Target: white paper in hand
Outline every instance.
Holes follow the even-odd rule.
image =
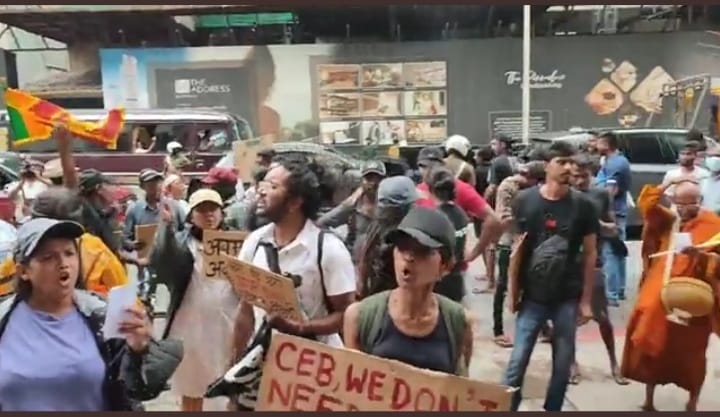
[[[105,321],[103,328],[103,332],[105,339],[120,338],[125,338],[119,331],[120,322],[129,317],[130,313],[125,310],[134,306],[137,301],[137,284],[132,282],[126,285],[112,288],[109,292],[107,309]]]
[[[676,233],[675,238],[675,249],[676,253],[680,252],[684,249],[692,245],[692,241],[690,233]]]

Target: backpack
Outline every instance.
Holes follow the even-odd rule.
[[[577,191],[570,189],[571,212],[568,230],[564,234],[554,233],[548,236],[546,230],[547,214],[539,218],[530,219],[531,223],[525,228],[538,238],[543,240],[533,248],[527,260],[523,283],[523,298],[527,297],[533,301],[546,304],[561,301],[570,297],[579,296],[582,292],[582,279],[567,279],[568,274],[581,274],[581,262],[570,254],[571,247],[569,239],[573,236],[578,215],[578,198]],[[535,188],[525,195],[533,201],[523,201],[520,207],[529,208],[542,207],[543,203],[539,188]]]
[[[390,291],[387,290],[365,298],[360,304],[358,315],[358,339],[362,351],[369,352],[379,338],[387,308]],[[439,294],[434,294],[437,298],[440,310],[440,317],[445,323],[450,336],[450,346],[451,356],[456,364],[455,376],[468,376],[468,370],[461,350],[467,322],[465,311],[461,304],[455,302]]]

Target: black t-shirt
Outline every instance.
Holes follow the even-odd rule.
[[[539,193],[540,187],[533,187],[520,192],[513,203],[513,215],[516,220],[516,229],[519,234],[527,232],[525,248],[521,262],[521,286],[525,279],[524,272],[527,268],[532,253],[540,244],[553,235],[558,234],[568,240],[568,259],[579,259],[583,238],[591,234],[597,234],[599,227],[597,211],[591,200],[583,193],[575,191],[556,201],[547,200]],[[562,278],[567,282],[573,281],[567,288],[581,288],[583,279],[581,268],[574,269]],[[562,294],[564,299],[578,297],[577,293]]]
[[[465,247],[467,227],[469,223],[469,219],[465,212],[454,203],[446,203],[438,206],[438,209],[446,215],[454,226],[456,238],[454,252],[456,262],[451,272],[442,279],[435,288],[435,292],[445,296],[455,301],[460,302],[464,295],[464,283],[462,277],[462,261]]]
[[[488,175],[490,168],[490,164],[479,164],[475,169],[475,175],[476,179],[475,188],[479,195],[483,196],[489,184],[488,179]]]
[[[489,184],[497,186],[506,178],[513,175],[513,165],[508,155],[502,155],[497,157],[492,160],[489,172]]]
[[[114,232],[119,229],[111,212],[102,211],[87,201],[83,201],[82,209],[83,225],[87,232],[94,235],[102,240],[104,244],[114,252],[119,250],[120,239],[116,239]]]
[[[592,187],[584,193],[591,201],[596,210],[598,219],[604,222],[610,222],[611,198],[608,190],[598,187]],[[597,256],[596,265],[599,268],[603,266],[601,256]],[[601,241],[599,233],[598,234],[598,249],[599,249]]]

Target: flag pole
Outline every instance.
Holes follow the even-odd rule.
[[[523,63],[522,86],[522,140],[524,144],[529,144],[530,128],[530,76],[531,26],[531,5],[523,5]]]

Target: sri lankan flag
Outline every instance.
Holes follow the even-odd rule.
[[[124,126],[124,109],[110,109],[105,119],[97,123],[80,121],[76,119],[65,109],[59,106],[31,95],[22,91],[8,88],[5,92],[5,99],[13,140],[13,144],[18,145],[50,139],[55,123],[63,120],[69,131],[76,137],[102,145],[109,149],[116,149],[118,137]]]

